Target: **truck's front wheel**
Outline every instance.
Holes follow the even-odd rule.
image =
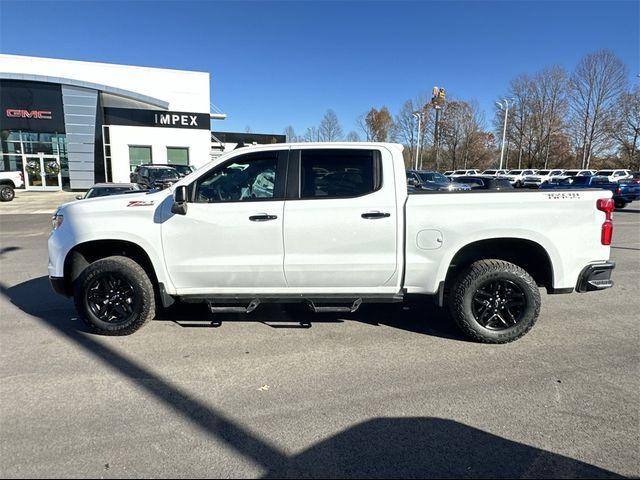
[[[112,256],[94,262],[85,269],[75,283],[74,288],[74,299],[77,311],[82,319],[92,330],[105,335],[127,335],[136,331],[153,318],[155,311],[154,290],[148,276],[142,267],[130,258],[119,256]]]
[[[541,303],[539,290],[533,278],[524,270],[516,265],[502,260],[491,259],[478,261],[469,266],[457,279],[453,287],[450,299],[450,308],[454,319],[463,332],[477,341],[488,343],[505,343],[513,341],[526,334],[534,325],[538,317]]]

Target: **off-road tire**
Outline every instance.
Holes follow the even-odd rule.
[[[488,259],[478,261],[472,264],[461,273],[454,282],[449,299],[449,306],[453,319],[461,330],[468,336],[477,342],[501,344],[513,341],[525,335],[533,326],[538,318],[541,302],[539,289],[533,278],[524,270],[518,266],[502,260]]]
[[[74,284],[74,302],[80,318],[96,333],[113,336],[128,335],[138,330],[155,317],[155,302],[153,286],[146,272],[140,265],[130,258],[121,256],[112,256],[92,262],[82,273]]]
[[[15,192],[13,187],[9,185],[3,184],[4,185],[0,185],[0,201],[4,202],[8,202],[13,200],[15,196]]]

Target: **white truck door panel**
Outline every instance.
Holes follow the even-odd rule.
[[[163,224],[163,242],[166,265],[176,289],[249,288],[267,288],[284,287],[282,231],[284,201],[275,202],[206,204],[190,203],[186,215],[174,215]],[[249,217],[263,217],[265,220],[256,220]],[[265,216],[278,217],[269,220]]]
[[[185,215],[170,215],[162,224],[163,249],[168,272],[175,287],[182,294],[193,294],[218,293],[230,290],[257,291],[286,287],[283,266],[284,251],[283,245],[284,181],[286,174],[287,151],[251,152],[222,164],[201,177],[191,185],[191,198]]]
[[[397,270],[397,217],[395,187],[393,180],[391,157],[382,160],[378,151],[375,156],[369,152],[372,167],[377,165],[377,172],[373,176],[365,171],[368,160],[358,156],[364,152],[332,149],[318,150],[307,150],[301,149],[300,200],[286,200],[284,214],[285,273],[288,287],[323,290],[350,287],[361,292],[372,291],[389,285]],[[386,170],[383,177],[380,167]],[[370,191],[356,196],[349,195]]]

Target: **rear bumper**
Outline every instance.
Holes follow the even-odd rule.
[[[615,262],[609,261],[603,263],[591,264],[586,266],[579,275],[576,287],[576,292],[586,292],[606,289],[611,287],[615,284],[611,278],[612,271],[615,267]]]

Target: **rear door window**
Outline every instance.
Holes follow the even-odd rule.
[[[326,149],[308,150],[301,150],[300,177],[300,198],[304,199],[321,198],[340,198],[357,197],[371,193],[379,189],[381,185],[380,166],[379,156],[372,150]]]

